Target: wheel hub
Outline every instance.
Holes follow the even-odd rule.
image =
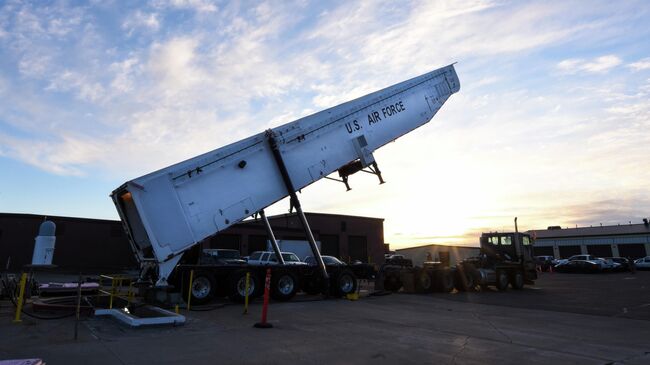
[[[278,281],[278,290],[284,295],[288,295],[292,293],[294,289],[295,284],[293,278],[287,275],[283,275]]]
[[[244,274],[239,280],[237,284],[237,290],[239,295],[243,297],[247,295],[248,294],[249,296],[253,293],[255,288],[255,284],[253,280],[251,279],[249,280],[248,287],[248,293],[246,290],[246,277]]]
[[[354,286],[353,279],[348,275],[343,275],[340,280],[340,288],[343,293],[350,293],[352,290]]]
[[[192,284],[192,296],[199,299],[203,299],[207,297],[211,290],[211,283],[207,278],[203,277],[199,277],[194,280]]]

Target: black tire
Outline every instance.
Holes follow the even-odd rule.
[[[421,293],[431,293],[434,289],[434,284],[432,276],[430,272],[426,270],[420,270],[416,275],[415,282],[415,286],[416,292]]]
[[[331,290],[334,296],[346,296],[344,295],[355,293],[357,289],[358,284],[356,275],[350,270],[343,270],[335,276]]]
[[[454,279],[456,289],[460,291],[469,291],[467,292],[475,291],[476,287],[476,276],[474,272],[476,270],[472,267],[460,267],[456,272],[455,281]]]
[[[228,281],[229,290],[228,297],[235,302],[245,302],[246,286],[246,274],[250,273],[248,294],[249,292],[249,300],[258,296],[261,292],[261,287],[259,279],[251,270],[242,269],[234,272],[229,276]]]
[[[512,275],[511,280],[511,285],[513,289],[518,290],[522,290],[524,287],[524,277],[522,272],[521,271],[517,271]]]
[[[509,284],[509,280],[507,272],[502,270],[500,270],[496,272],[496,286],[498,290],[503,291],[507,290]]]
[[[443,270],[436,272],[436,290],[445,293],[451,292],[454,288],[455,284],[454,280],[454,276],[450,270]]]
[[[402,283],[400,279],[398,274],[390,272],[386,276],[384,280],[384,289],[388,291],[394,292],[398,292],[401,288],[402,287]]]
[[[287,301],[293,298],[298,290],[298,281],[296,277],[293,273],[285,271],[279,271],[274,273],[271,280],[271,292],[270,294],[272,298],[278,301]]]
[[[183,300],[187,300],[189,293],[191,296],[190,305],[201,305],[210,302],[214,297],[217,290],[216,281],[213,275],[206,271],[196,271],[192,279],[191,289],[188,282],[187,287],[183,296]]]

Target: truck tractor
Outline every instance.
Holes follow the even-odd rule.
[[[532,285],[537,278],[537,274],[532,249],[532,240],[528,234],[516,232],[508,233],[482,233],[480,240],[480,255],[461,261],[456,267],[454,279],[456,288],[460,291],[472,291],[479,287],[483,289],[491,285],[500,290],[505,290],[511,285],[513,289],[520,290],[527,284]]]
[[[532,241],[530,235],[518,232],[515,217],[515,232],[498,233],[482,233],[480,240],[480,256],[465,259],[453,266],[438,262],[424,262],[423,267],[414,266],[411,260],[401,257],[389,257],[380,269],[379,276],[383,283],[384,289],[395,292],[401,289],[423,293],[436,291],[443,292],[450,292],[455,288],[459,291],[473,291],[479,288],[486,290],[488,286],[494,286],[500,290],[506,290],[510,285],[514,289],[520,290],[527,284],[533,284],[537,277],[535,263],[533,258]]]

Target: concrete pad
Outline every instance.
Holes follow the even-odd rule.
[[[243,307],[239,305],[221,305],[210,311],[182,311],[188,320],[184,326],[132,329],[106,318],[88,318],[81,324],[79,341],[73,341],[74,319],[39,321],[27,318],[19,325],[11,323],[12,315],[8,302],[0,303],[0,359],[41,357],[49,364],[176,364],[181,363],[204,364],[225,363],[250,364],[323,363],[342,364],[357,363],[388,364],[400,363],[487,364],[650,364],[650,320],[620,317],[605,310],[599,315],[577,313],[574,301],[566,304],[567,311],[523,308],[537,293],[522,292],[488,293],[490,301],[502,301],[501,305],[477,303],[479,296],[469,295],[467,300],[444,294],[415,295],[403,294],[362,298],[358,301],[336,300],[317,300],[270,303],[269,317],[275,328],[263,330],[252,327],[260,319],[261,307],[259,301],[252,304],[249,315],[242,315]],[[544,299],[553,295],[554,284],[550,282],[544,285]],[[582,285],[579,278],[573,284]]]

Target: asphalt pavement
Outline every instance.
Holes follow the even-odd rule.
[[[424,364],[650,364],[650,319],[648,315],[650,272],[640,272],[636,275],[624,274],[594,275],[555,274],[542,277],[536,286],[521,291],[437,294],[397,294],[361,298],[357,301],[338,300],[318,300],[314,296],[286,303],[270,303],[269,314],[273,329],[255,329],[252,325],[260,319],[261,306],[258,300],[253,304],[248,315],[243,315],[241,305],[217,305],[210,311],[181,311],[189,319],[184,326],[132,329],[107,318],[85,318],[79,327],[79,340],[73,340],[74,320],[70,318],[48,321],[25,318],[21,324],[12,323],[12,306],[6,301],[0,302],[0,359],[41,357],[49,364],[276,364],[297,363],[320,364]]]

